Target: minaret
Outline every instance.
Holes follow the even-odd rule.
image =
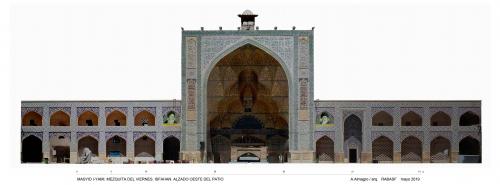
[[[250,10],[246,10],[242,13],[237,16],[241,18],[241,30],[254,30],[255,28],[255,17],[259,16],[255,14],[253,14]]]

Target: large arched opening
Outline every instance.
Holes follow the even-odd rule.
[[[352,163],[356,163],[360,162],[362,146],[362,123],[361,119],[357,116],[353,114],[353,115],[348,116],[344,121],[344,146],[345,156],[351,164]]]
[[[127,148],[126,140],[123,138],[119,136],[112,136],[106,143],[106,152],[108,157],[125,157],[126,155],[126,146]]]
[[[393,141],[387,137],[383,136],[380,136],[372,142],[372,158],[374,163],[385,162],[392,162],[393,160]]]
[[[421,162],[422,160],[422,142],[417,138],[413,136],[409,136],[402,141],[401,146],[401,160],[404,162]]]
[[[92,155],[92,157],[97,157],[98,155],[98,146],[99,144],[97,139],[91,136],[85,136],[78,141],[78,156],[81,157],[84,153],[84,149],[87,148],[89,149]]]
[[[402,116],[401,121],[401,125],[404,126],[422,126],[422,117],[418,114],[412,111],[410,111]]]
[[[52,163],[69,163],[70,161],[70,138],[67,136],[61,135],[57,135],[59,136],[50,137],[49,141],[51,149],[51,157],[50,159]]]
[[[393,117],[388,113],[384,111],[381,111],[377,113],[372,117],[372,126],[393,126]]]
[[[213,67],[208,78],[206,91],[207,95],[207,159],[217,163],[222,162],[238,161],[239,154],[250,152],[258,156],[260,161],[277,162],[286,162],[288,154],[288,129],[289,114],[288,81],[284,69],[276,59],[265,51],[251,44],[246,44],[226,55]],[[234,157],[231,150],[237,150]]]
[[[231,141],[226,137],[221,135],[217,135],[217,136],[211,138],[211,147],[213,162],[216,163],[226,163],[231,161]]]
[[[174,162],[179,160],[180,144],[180,140],[172,136],[170,137],[168,137],[163,140],[163,160],[168,161],[174,161]]]
[[[459,122],[459,125],[462,126],[469,126],[478,125],[480,124],[480,120],[479,116],[476,113],[469,111],[461,115]]]
[[[472,137],[468,136],[467,136],[459,142],[459,162],[464,163],[480,163],[481,161],[481,153],[480,142],[476,139]]]
[[[439,136],[437,137],[431,141],[431,146],[430,144],[431,150],[431,162],[436,163],[446,163],[450,162],[451,150],[450,152],[451,146],[451,144],[449,140],[443,137]]]
[[[135,116],[134,121],[135,126],[154,126],[155,124],[155,116],[151,113],[145,110],[140,112]]]
[[[42,140],[35,136],[31,135],[22,140],[21,161],[24,163],[40,163],[42,160],[43,153],[42,152]]]
[[[70,124],[70,116],[66,113],[62,111],[58,111],[54,113],[53,113],[50,118],[50,125],[53,126],[69,126]]]
[[[115,110],[108,115],[106,119],[106,125],[109,126],[125,126],[127,124],[126,121],[127,118],[125,114],[117,110]]]
[[[42,117],[39,113],[35,112],[32,111],[25,114],[22,118],[22,125],[25,126],[42,126]]]
[[[78,125],[81,126],[98,126],[98,117],[94,112],[88,111],[84,111],[78,118]]]
[[[334,141],[328,137],[326,136],[324,136],[322,137],[316,141],[316,158],[317,162],[334,162]]]
[[[450,126],[451,124],[451,119],[449,115],[441,111],[440,111],[436,113],[431,117],[431,126]]]
[[[155,159],[155,140],[154,140],[147,136],[141,136],[143,137],[137,139],[134,144],[134,151],[135,161],[141,163],[149,162],[153,162]]]
[[[267,148],[268,152],[267,161],[270,163],[278,163],[283,162],[284,158],[285,156],[286,158],[286,151],[288,151],[288,142],[287,138],[279,135],[275,135],[269,138],[268,139],[267,144]]]

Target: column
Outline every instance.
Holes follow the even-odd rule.
[[[334,142],[335,152],[335,162],[338,163],[343,163],[344,161],[344,150],[343,146],[344,144],[343,127],[343,123],[344,121],[342,117],[342,112],[339,107],[334,107],[334,114],[335,134],[335,138]]]
[[[107,140],[106,139],[106,135],[104,131],[100,131],[102,132],[99,132],[98,149],[98,155],[99,157],[102,161],[107,162],[106,144]]]
[[[156,106],[155,109],[155,126],[157,129],[158,130],[162,128],[163,121],[163,117],[162,108],[161,106]]]
[[[134,151],[135,144],[133,136],[133,132],[132,131],[128,131],[126,141],[127,141],[126,146],[126,155],[128,159],[134,161],[135,154]]]
[[[133,161],[134,159],[134,144],[133,131],[131,131],[129,130],[134,130],[134,119],[133,108],[134,107],[130,106],[128,107],[127,108],[127,116],[126,125],[128,132],[127,130],[126,147],[126,155],[128,159]]]
[[[101,130],[105,128],[106,128],[106,118],[105,107],[103,106],[99,106],[98,119],[98,124],[99,130]]]
[[[73,130],[71,133],[70,140],[70,163],[78,163],[78,144],[77,135],[76,131]]]
[[[361,162],[364,163],[371,163],[372,159],[371,144],[372,143],[371,136],[372,116],[372,112],[371,107],[368,107],[363,113],[362,133],[362,145],[363,145],[361,153]]]
[[[127,107],[126,118],[126,127],[131,128],[135,127],[134,126],[134,119],[133,108],[134,107],[131,106]]]
[[[401,133],[400,131],[396,131],[394,134],[393,147],[393,162],[398,163],[402,162],[401,161]]]
[[[70,126],[72,133],[71,131],[70,140],[70,163],[77,163],[78,159],[78,153],[77,140],[76,131],[78,126],[78,122],[77,107],[73,106],[71,107],[70,116]]]
[[[459,118],[458,107],[453,107],[452,110],[451,121],[451,125],[452,129],[451,130],[452,134],[450,143],[451,145],[451,161],[449,162],[455,163],[459,162],[459,144],[460,140],[459,129]]]
[[[155,123],[156,130],[155,149],[155,160],[157,161],[161,161],[163,158],[163,139],[162,141],[163,136],[161,131],[163,126],[162,124],[163,122],[162,106],[156,106]]]
[[[50,123],[50,117],[49,106],[47,105],[46,104],[43,108],[43,118],[42,122],[43,130],[42,145],[43,159],[48,158],[46,159],[50,159],[50,146],[49,137]]]
[[[430,147],[431,138],[432,139],[430,135],[430,130],[431,126],[430,121],[430,108],[428,107],[424,107],[424,115],[422,115],[422,126],[424,129],[423,128],[424,141],[422,141],[423,145],[422,160],[422,162],[427,163],[429,163],[431,160]]]
[[[313,123],[314,105],[312,92],[313,92],[312,72],[310,52],[312,45],[310,45],[312,39],[308,36],[303,35],[295,38],[297,42],[297,55],[298,71],[297,76],[293,75],[290,75],[289,80],[299,80],[295,83],[289,89],[296,92],[297,96],[296,97],[292,96],[292,100],[297,102],[297,105],[290,105],[291,108],[297,110],[297,121],[294,129],[296,134],[297,147],[295,151],[291,150],[290,152],[291,162],[305,162],[310,163],[314,161],[313,140],[312,134],[313,130],[312,127]]]
[[[42,161],[43,163],[46,158],[50,164],[51,160],[50,162],[51,156],[51,149],[50,144],[49,131],[45,130],[43,133],[42,143],[43,159]]]
[[[394,139],[393,143],[394,145],[394,151],[393,156],[394,154],[393,162],[401,162],[401,118],[402,117],[401,112],[401,107],[394,107],[393,112],[391,116],[393,116],[393,123]]]
[[[393,127],[394,134],[393,143],[393,162],[398,163],[402,162],[401,161],[401,120],[400,107],[396,107],[398,108],[393,112],[398,112],[398,117],[393,117],[393,122],[394,120]]]
[[[98,123],[99,133],[98,150],[98,154],[99,158],[103,161],[106,161],[106,132],[105,132],[107,127],[106,124],[106,119],[105,106],[99,106],[99,110],[98,115],[99,113]]]
[[[163,159],[163,133],[161,132],[156,132],[155,150],[155,160],[158,161],[162,161]]]
[[[182,48],[185,55],[184,57],[185,63],[184,61],[183,71],[186,75],[183,79],[182,85],[184,94],[183,97],[184,110],[182,110],[182,126],[181,147],[180,158],[183,160],[188,160],[192,162],[200,162],[202,154],[200,150],[200,143],[205,137],[205,129],[198,130],[198,127],[203,128],[205,127],[203,120],[198,120],[198,111],[203,112],[205,108],[201,106],[203,101],[198,99],[199,95],[198,90],[203,88],[197,80],[198,78],[198,45],[198,37],[192,36],[188,36],[183,38]]]

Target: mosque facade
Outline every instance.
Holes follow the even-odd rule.
[[[355,101],[314,100],[314,29],[308,30],[259,30],[255,23],[257,15],[248,10],[240,14],[241,26],[236,30],[182,30],[182,100],[150,101],[21,101],[21,163],[228,163],[239,162],[296,163],[434,163],[481,162],[481,101],[473,100],[441,101]]]

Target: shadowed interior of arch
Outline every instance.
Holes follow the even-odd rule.
[[[226,162],[235,161],[238,156],[219,156],[222,155],[232,155],[227,152],[228,147],[216,146],[217,145],[229,145],[230,149],[234,144],[230,142],[211,143],[215,136],[221,135],[231,141],[241,141],[236,138],[253,138],[264,141],[260,147],[267,147],[265,150],[270,162],[284,161],[288,148],[286,145],[288,137],[288,81],[284,70],[279,62],[269,54],[263,50],[251,44],[246,44],[224,56],[214,67],[210,73],[207,84],[207,112],[208,132],[207,159],[216,162]],[[268,139],[274,136],[278,136],[284,139]],[[218,149],[223,149],[227,151],[217,151]],[[239,143],[240,150],[244,150]]]
[[[35,112],[27,112],[22,118],[22,125],[25,126],[42,126],[42,117],[39,113]]]
[[[22,140],[22,146],[21,153],[22,153],[21,157],[21,161],[25,163],[37,163],[42,161],[42,140],[36,136],[30,135]]]
[[[168,137],[163,140],[163,160],[165,160],[174,161],[179,160],[180,142],[179,139],[176,138],[172,136],[170,137]]]
[[[110,138],[109,138],[106,143],[106,152],[107,156],[112,157],[122,157],[126,156],[126,146],[127,148],[126,140],[123,138],[119,136],[114,136]]]

